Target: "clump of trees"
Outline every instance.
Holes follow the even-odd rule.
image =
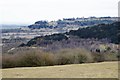
[[[89,63],[97,62],[108,61],[117,61],[118,59],[118,54],[116,53],[93,53],[85,49],[80,48],[77,48],[73,49],[62,49],[56,52],[57,53],[43,51],[38,49],[38,50],[31,49],[29,50],[18,52],[15,53],[17,54],[3,54],[2,61],[2,68],[7,68],[22,67],[29,67],[44,66],[62,65],[69,64],[74,64]]]
[[[86,38],[84,39],[89,38],[95,38],[102,39],[106,38],[112,41],[110,41],[110,42],[118,44],[119,43],[118,38],[118,37],[120,33],[118,27],[119,29],[120,23],[120,22],[114,22],[116,23],[108,24],[100,24],[92,27],[82,28],[81,28],[77,30],[73,30],[66,34],[70,35],[79,36],[81,38]]]
[[[42,43],[44,45],[45,43],[45,45],[53,43],[54,41],[58,41],[67,40],[68,38],[63,34],[52,34],[54,35],[49,35],[37,37],[30,40],[25,46],[39,45],[39,47]]]

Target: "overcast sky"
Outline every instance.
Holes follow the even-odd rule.
[[[4,24],[31,24],[35,22],[35,21],[42,20],[48,20],[48,21],[61,19],[64,18],[81,17],[98,16],[96,17],[105,16],[118,16],[118,1],[120,0],[0,0],[0,25],[1,23]]]

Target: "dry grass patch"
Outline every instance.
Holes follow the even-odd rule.
[[[55,66],[39,67],[35,67],[17,68],[5,69],[1,70],[3,71],[3,78],[118,78],[118,63],[117,61],[115,62],[110,62],[94,63],[79,64],[65,65],[59,66]]]

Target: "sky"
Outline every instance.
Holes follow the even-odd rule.
[[[41,20],[45,20],[52,21],[64,18],[68,18],[87,17],[94,16],[98,17],[109,16],[115,17],[113,16],[118,16],[118,4],[119,0],[0,0],[0,24],[32,24],[37,21]]]

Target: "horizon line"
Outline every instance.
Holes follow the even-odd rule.
[[[45,19],[37,20],[36,21],[31,23],[32,22],[28,23],[30,22],[26,23],[20,22],[6,22],[0,23],[0,25],[28,25],[36,22],[37,21],[48,21],[48,22],[61,20],[66,19],[73,18],[77,19],[78,18],[88,18],[93,17],[97,18],[106,17],[112,17],[110,18],[115,17],[120,17],[118,16],[100,16],[102,17],[98,16],[92,16],[86,17],[82,16],[84,17],[71,17],[67,18],[69,17],[65,18],[63,18],[59,19],[61,18],[54,20],[49,20]],[[1,20],[1,22],[2,22],[2,21]]]

